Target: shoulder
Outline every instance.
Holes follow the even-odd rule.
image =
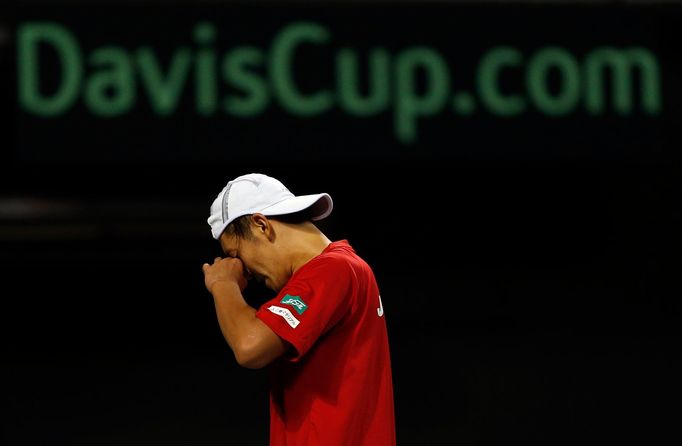
[[[357,260],[352,256],[349,253],[340,251],[329,251],[321,254],[313,259],[305,265],[305,272],[313,274],[318,274],[321,272],[325,272],[331,274],[344,274],[353,270],[353,264]]]
[[[336,242],[336,245],[330,245],[330,249],[325,250],[325,252],[313,260],[311,269],[324,270],[336,275],[337,278],[354,279],[361,279],[373,275],[371,266],[344,240],[342,243]]]
[[[332,242],[325,250],[302,266],[298,272],[294,275],[293,279],[300,279],[307,280],[325,278],[323,279],[334,278],[338,279],[347,278],[352,275],[362,261],[347,243],[339,242]]]

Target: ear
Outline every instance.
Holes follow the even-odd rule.
[[[251,221],[253,225],[253,229],[255,234],[259,235],[263,235],[271,241],[274,237],[274,229],[271,221],[269,220],[263,215],[259,213],[256,213],[251,216]]]

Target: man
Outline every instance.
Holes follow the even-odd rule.
[[[270,445],[277,446],[373,446],[396,445],[391,366],[384,311],[375,277],[369,265],[357,255],[347,240],[331,241],[312,222],[328,217],[334,204],[327,193],[295,196],[278,180],[266,175],[254,173],[241,176],[227,183],[211,205],[208,221],[214,238],[219,241],[226,256],[203,265],[206,287],[213,296],[220,328],[238,363],[247,368],[271,367],[270,410]],[[251,278],[259,280],[276,293],[276,297],[255,309],[241,295]]]

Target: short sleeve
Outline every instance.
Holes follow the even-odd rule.
[[[272,329],[276,334],[293,346],[295,350],[288,359],[295,361],[303,357],[321,336],[336,325],[350,309],[353,303],[353,273],[350,265],[342,259],[333,258],[315,259],[301,268],[278,294],[277,297],[263,304],[255,315]]]

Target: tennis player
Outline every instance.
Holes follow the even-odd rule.
[[[330,241],[313,223],[330,215],[334,204],[327,193],[295,196],[277,179],[263,174],[253,173],[238,177],[228,182],[212,203],[208,220],[213,238],[218,240],[226,256],[203,265],[206,287],[213,297],[220,328],[238,363],[247,368],[269,367],[271,372],[270,403],[270,446],[388,446],[396,443],[391,363],[385,315],[377,283],[371,267],[357,254],[347,240]],[[260,280],[277,295],[257,309],[249,305],[242,294],[251,279]]]

